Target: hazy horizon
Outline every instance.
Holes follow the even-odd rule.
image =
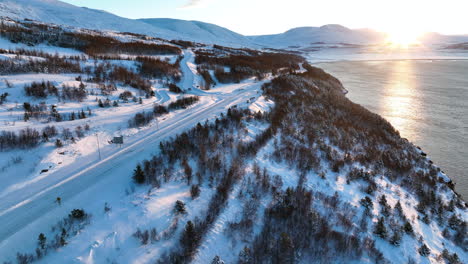
[[[392,34],[403,30],[412,34],[435,33],[446,35],[468,35],[465,25],[468,23],[468,19],[463,13],[468,7],[468,2],[457,0],[447,0],[443,5],[436,1],[428,1],[416,0],[408,2],[401,0],[392,1],[366,0],[353,1],[331,0],[324,3],[317,3],[305,0],[292,0],[286,4],[280,0],[255,0],[251,1],[243,0],[232,2],[224,0],[176,0],[172,1],[154,0],[141,0],[133,2],[122,0],[60,0],[74,5],[103,10],[124,17],[132,19],[153,18],[166,18],[201,21],[218,25],[244,35],[265,35],[282,33],[290,29],[300,27],[318,27],[329,24],[338,24],[353,29],[371,29]],[[460,18],[466,19],[464,24]]]

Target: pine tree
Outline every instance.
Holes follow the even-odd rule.
[[[360,204],[365,208],[365,213],[368,215],[373,208],[373,203],[371,198],[367,196],[365,197],[364,198],[360,200]]]
[[[379,201],[379,203],[381,206],[381,213],[385,216],[389,216],[390,214],[390,206],[389,206],[385,195],[382,195]]]
[[[384,239],[387,237],[387,230],[385,226],[384,219],[385,218],[381,217],[376,224],[374,229],[374,233],[378,235],[380,237]]]
[[[222,260],[221,259],[219,256],[215,256],[212,261],[211,264],[223,264],[226,263]]]
[[[282,233],[280,237],[279,243],[279,247],[277,259],[279,261],[276,263],[283,263],[287,264],[290,263],[294,263],[294,254],[295,256],[294,250],[294,246],[293,242],[288,234],[284,233]]]
[[[400,217],[403,217],[404,215],[401,203],[400,202],[399,200],[397,203],[396,203],[394,208],[397,213]]]
[[[57,139],[55,143],[55,146],[58,148],[63,147],[63,144],[60,139]]]
[[[406,233],[411,235],[413,234],[413,230],[412,226],[410,222],[406,221],[404,225],[403,229]]]
[[[65,246],[67,244],[66,239],[67,233],[65,229],[63,227],[62,230],[59,243],[61,247]]]
[[[175,208],[174,209],[177,214],[185,214],[186,212],[185,203],[179,200],[177,200],[175,204]]]
[[[420,255],[425,257],[428,256],[431,252],[431,250],[425,245],[427,244],[423,244],[418,250],[418,251]]]
[[[239,254],[239,264],[251,264],[252,262],[252,258],[250,248],[249,248],[246,246]]]
[[[192,185],[191,188],[191,195],[192,199],[196,199],[200,194],[200,190],[199,185]]]
[[[401,235],[399,231],[396,231],[392,234],[394,235],[390,238],[390,242],[392,245],[399,246],[401,242]]]
[[[185,227],[185,229],[180,241],[184,249],[186,257],[192,255],[195,249],[198,242],[199,237],[194,225],[192,221],[188,221]]]
[[[185,158],[182,162],[182,166],[184,167],[184,172],[187,180],[187,184],[189,185],[191,184],[192,176],[192,169],[188,163],[188,162]]]
[[[47,240],[45,235],[42,233],[40,233],[38,237],[38,243],[39,247],[43,250],[45,249],[46,241]]]
[[[140,164],[139,163],[134,171],[133,175],[133,179],[136,183],[141,184],[145,183],[145,176]]]

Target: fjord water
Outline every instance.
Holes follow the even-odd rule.
[[[384,117],[399,131],[401,135],[422,148],[437,165],[450,177],[456,182],[456,191],[461,194],[464,198],[468,198],[468,60],[400,60],[396,61],[343,61],[320,63],[315,64],[338,78],[349,92],[348,96],[351,100]]]

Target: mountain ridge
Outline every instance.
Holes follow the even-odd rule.
[[[290,29],[282,33],[275,34],[247,36],[217,25],[200,21],[165,18],[153,18],[131,19],[119,16],[106,11],[77,6],[57,0],[0,0],[0,16],[16,19],[30,19],[48,23],[91,29],[138,33],[171,40],[185,40],[208,44],[216,44],[235,47],[244,47],[259,48],[263,47],[282,48],[287,48],[291,46],[298,46],[307,47],[314,43],[336,44],[340,43],[355,44],[375,44],[385,42],[387,34],[370,29],[352,29],[336,24],[328,24],[317,27],[298,27]],[[447,36],[439,34],[435,37],[431,34],[426,34],[430,37],[422,37],[423,43],[444,43],[467,42],[468,36]]]

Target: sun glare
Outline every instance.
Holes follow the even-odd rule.
[[[416,45],[419,43],[418,38],[420,37],[420,33],[414,31],[406,30],[398,30],[396,31],[388,32],[387,42],[392,46],[395,47],[403,48],[407,48],[412,45]]]

